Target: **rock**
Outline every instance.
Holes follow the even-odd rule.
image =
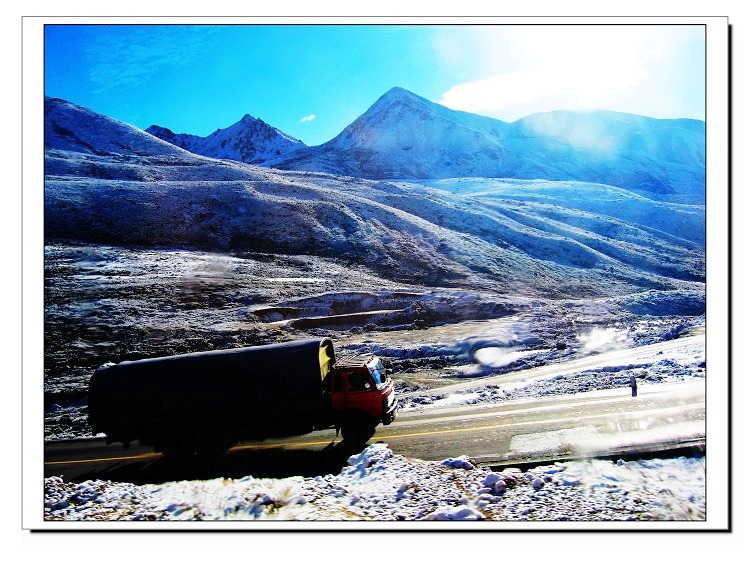
[[[434,512],[423,518],[425,520],[481,520],[485,519],[484,515],[480,512],[470,507],[461,507],[457,508],[446,508]]]
[[[483,481],[483,486],[490,488],[494,487],[496,482],[503,479],[502,474],[495,472],[490,472]]]
[[[68,508],[71,504],[67,501],[63,500],[56,502],[48,506],[49,507],[51,511],[56,511]]]
[[[465,454],[457,458],[450,458],[443,460],[441,464],[453,468],[459,468],[469,470],[475,469],[475,466]]]

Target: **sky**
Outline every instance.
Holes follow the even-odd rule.
[[[659,118],[705,118],[705,42],[703,25],[183,25],[45,25],[45,95],[64,99],[143,129],[155,123],[177,132],[205,136],[219,128],[227,128],[248,113],[313,146],[333,138],[392,87],[399,86],[447,107],[511,121],[542,111],[607,109]]]

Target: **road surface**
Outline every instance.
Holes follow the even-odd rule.
[[[401,413],[392,425],[379,428],[372,441],[384,441],[397,454],[427,460],[440,460],[465,454],[482,463],[492,465],[598,456],[615,452],[626,453],[653,451],[703,443],[705,439],[705,386],[703,381],[676,384],[641,386],[637,397],[632,397],[629,388],[485,405],[471,405]],[[353,451],[347,449],[333,431],[322,431],[295,438],[244,443],[232,448],[227,455],[236,459],[226,461],[230,466],[245,460],[250,466],[232,468],[230,473],[222,474],[219,462],[215,473],[207,469],[206,477],[235,474],[242,477],[242,471],[272,477],[322,474],[339,471]],[[45,476],[59,475],[69,480],[98,478],[117,479],[118,471],[131,464],[145,471],[162,457],[148,448],[135,446],[126,451],[119,444],[107,445],[99,438],[47,443],[45,447]],[[168,468],[159,464],[159,474],[171,480]]]

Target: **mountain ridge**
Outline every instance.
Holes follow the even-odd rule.
[[[239,121],[224,129],[219,128],[208,136],[203,137],[186,133],[175,133],[168,128],[153,124],[144,131],[149,134],[189,151],[207,157],[235,160],[252,164],[261,164],[273,158],[278,158],[305,144],[267,123],[246,113]]]
[[[363,114],[333,139],[319,146],[300,148],[289,156],[266,164],[280,169],[318,171],[376,179],[438,179],[454,177],[487,177],[562,181],[573,180],[615,185],[659,200],[693,204],[705,202],[705,123],[688,119],[664,120],[613,111],[556,111],[536,114],[508,123],[492,118],[446,108],[401,88],[393,88],[382,96]]]
[[[44,141],[45,151],[52,150],[79,152],[102,155],[111,154],[136,155],[181,155],[184,150],[160,139],[145,137],[141,129],[109,117],[97,113],[84,107],[62,99],[45,96],[45,118]],[[107,134],[101,134],[106,129]]]
[[[616,187],[578,182],[465,178],[419,182],[372,180],[308,172],[286,171],[192,154],[136,128],[66,102],[49,100],[45,157],[45,241],[69,240],[90,243],[310,255],[340,259],[369,268],[377,277],[436,286],[457,286],[533,295],[585,297],[617,296],[647,289],[701,291],[705,274],[705,251],[700,233],[705,232],[705,207],[657,202]]]
[[[559,181],[574,180],[614,185],[657,200],[689,204],[703,204],[705,200],[705,122],[691,119],[661,119],[608,110],[558,110],[534,114],[511,122],[448,108],[397,86],[384,93],[363,113],[331,140],[316,146],[309,146],[260,120],[247,115],[230,127],[218,130],[206,137],[176,133],[154,124],[145,131],[192,152],[214,158],[224,158],[284,170],[311,171],[375,179],[442,179],[454,177],[486,177]]]

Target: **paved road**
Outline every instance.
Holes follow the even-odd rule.
[[[439,460],[466,454],[484,464],[504,464],[585,457],[617,452],[651,451],[705,443],[705,381],[641,387],[634,398],[628,388],[485,405],[473,405],[402,413],[392,425],[379,428],[372,441],[384,441],[397,454],[428,460]],[[294,438],[239,444],[224,459],[199,467],[173,466],[147,448],[139,447],[123,450],[121,445],[107,445],[99,438],[48,443],[45,447],[45,476],[62,475],[67,481],[98,478],[142,482],[215,477],[240,477],[249,473],[259,477],[309,476],[339,471],[350,454],[357,453],[341,442],[331,430]]]
[[[464,453],[483,463],[494,464],[545,459],[578,458],[617,452],[652,451],[687,444],[702,443],[705,439],[705,381],[676,384],[641,386],[636,397],[632,397],[630,387],[626,388],[487,405],[475,405],[402,414],[397,423],[378,432],[376,437],[388,443],[395,452],[428,460],[438,460]]]

